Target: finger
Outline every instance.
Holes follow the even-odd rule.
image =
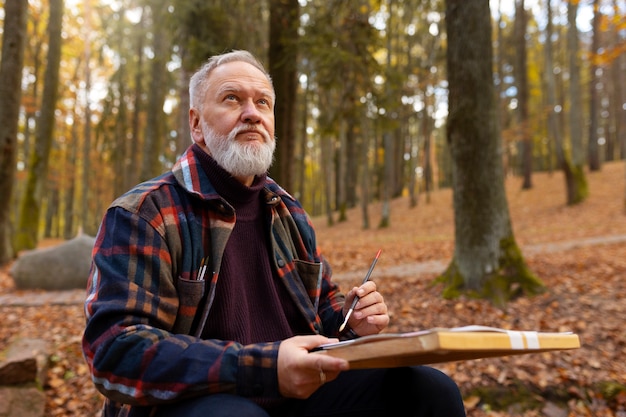
[[[360,296],[358,297],[363,297],[370,293],[375,292],[377,288],[376,283],[373,281],[368,281],[364,283],[359,287],[355,287],[356,295]]]
[[[311,362],[307,362],[306,366],[313,370],[322,370],[326,372],[338,372],[350,369],[349,368],[349,363],[347,360],[330,356],[325,354],[322,352],[312,352],[308,358]]]
[[[332,343],[338,341],[336,338],[328,338],[324,336],[320,335],[307,335],[305,336],[296,336],[291,338],[294,344],[299,347],[305,350],[309,351],[318,346],[325,344]]]
[[[355,308],[355,312],[358,311],[363,311],[366,309],[373,307],[381,307],[386,309],[386,306],[384,302],[384,298],[382,296],[379,292],[372,292],[363,297],[360,298]]]
[[[385,328],[389,323],[390,319],[388,315],[386,314],[381,314],[377,315],[371,315],[366,317],[366,319],[367,323],[375,326],[379,328]]]
[[[334,371],[320,371],[319,380],[319,385],[322,385],[335,379],[336,379],[340,372]]]

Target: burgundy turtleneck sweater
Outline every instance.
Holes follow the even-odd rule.
[[[216,294],[203,337],[235,341],[245,344],[282,340],[297,334],[311,333],[306,321],[278,277],[272,272],[267,213],[262,192],[267,175],[256,176],[252,185],[248,187],[238,181],[222,168],[205,152],[195,144],[194,152],[198,157],[202,166],[216,190],[235,209],[236,223],[225,249],[216,290]]]

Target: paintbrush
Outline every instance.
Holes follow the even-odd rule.
[[[344,321],[339,329],[340,334],[343,331],[360,297],[355,296],[352,302],[351,306],[346,315]],[[366,275],[361,285],[362,285],[368,281],[377,262],[381,252],[381,249],[379,249]]]

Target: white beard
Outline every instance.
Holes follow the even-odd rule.
[[[266,174],[273,162],[273,156],[276,144],[274,139],[263,129],[258,127],[245,125],[234,128],[228,135],[221,135],[217,133],[202,119],[201,126],[204,137],[205,143],[213,159],[223,168],[232,175],[236,177],[242,177]],[[264,143],[255,142],[247,142],[241,143],[236,140],[236,135],[242,131],[248,131],[254,129],[264,137]]]

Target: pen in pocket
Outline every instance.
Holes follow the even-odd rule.
[[[197,280],[202,281],[204,280],[205,272],[206,274],[207,265],[208,263],[207,258],[203,258],[200,265],[197,276]]]

